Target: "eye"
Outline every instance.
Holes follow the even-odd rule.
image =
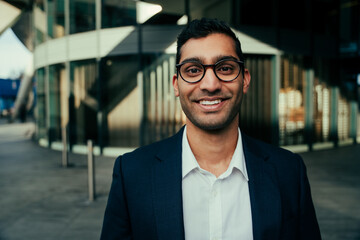
[[[218,74],[225,75],[232,74],[237,71],[238,67],[236,62],[230,61],[226,61],[219,63],[216,67],[216,71]]]
[[[233,70],[232,67],[227,66],[223,66],[219,69],[218,70],[225,72],[227,72]]]
[[[190,68],[186,71],[190,74],[195,74],[199,72],[201,70],[199,68],[193,67],[191,68]]]
[[[234,70],[233,66],[229,65],[220,65],[222,66],[218,66],[216,69],[216,72],[223,74],[229,74],[233,72],[234,72]]]
[[[203,70],[202,66],[200,64],[196,63],[187,63],[182,66],[182,73],[183,73],[189,76],[196,76],[202,74]]]

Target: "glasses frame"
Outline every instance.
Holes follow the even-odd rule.
[[[179,64],[176,64],[177,73],[178,77],[180,75],[183,80],[188,83],[197,83],[201,81],[204,77],[206,73],[207,68],[212,68],[213,71],[216,77],[221,81],[225,82],[229,82],[233,81],[239,76],[242,71],[244,63],[245,62],[235,59],[223,59],[213,64],[202,64],[201,62],[193,60],[191,61],[185,61]],[[219,64],[226,61],[231,61],[235,62],[239,65],[240,69],[239,72],[236,77],[230,80],[224,80],[220,78],[217,74],[215,70],[215,67]],[[199,64],[203,67],[204,71],[202,76],[199,80],[192,82],[186,80],[182,75],[180,69],[184,64],[188,63],[190,62],[191,64],[191,62]]]

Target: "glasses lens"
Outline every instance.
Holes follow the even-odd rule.
[[[231,81],[238,77],[238,76],[240,72],[240,66],[238,63],[238,62],[231,60],[223,60],[225,61],[218,62],[215,66],[215,72],[218,77],[219,78],[224,81]]]
[[[196,62],[185,62],[180,68],[180,74],[182,78],[186,81],[191,82],[195,82],[199,81],[202,77],[204,73],[204,69],[202,65],[200,63]]]

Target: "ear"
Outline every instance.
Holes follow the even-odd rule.
[[[175,96],[178,97],[179,95],[178,80],[177,74],[174,74],[173,77],[173,82],[172,80],[174,91]]]
[[[243,92],[244,94],[247,93],[248,90],[250,85],[251,77],[250,73],[249,73],[248,69],[245,68],[244,70],[243,85]]]

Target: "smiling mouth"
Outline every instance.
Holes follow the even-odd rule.
[[[222,101],[221,99],[218,99],[214,100],[202,100],[198,102],[202,105],[209,106],[218,104],[222,102]]]

